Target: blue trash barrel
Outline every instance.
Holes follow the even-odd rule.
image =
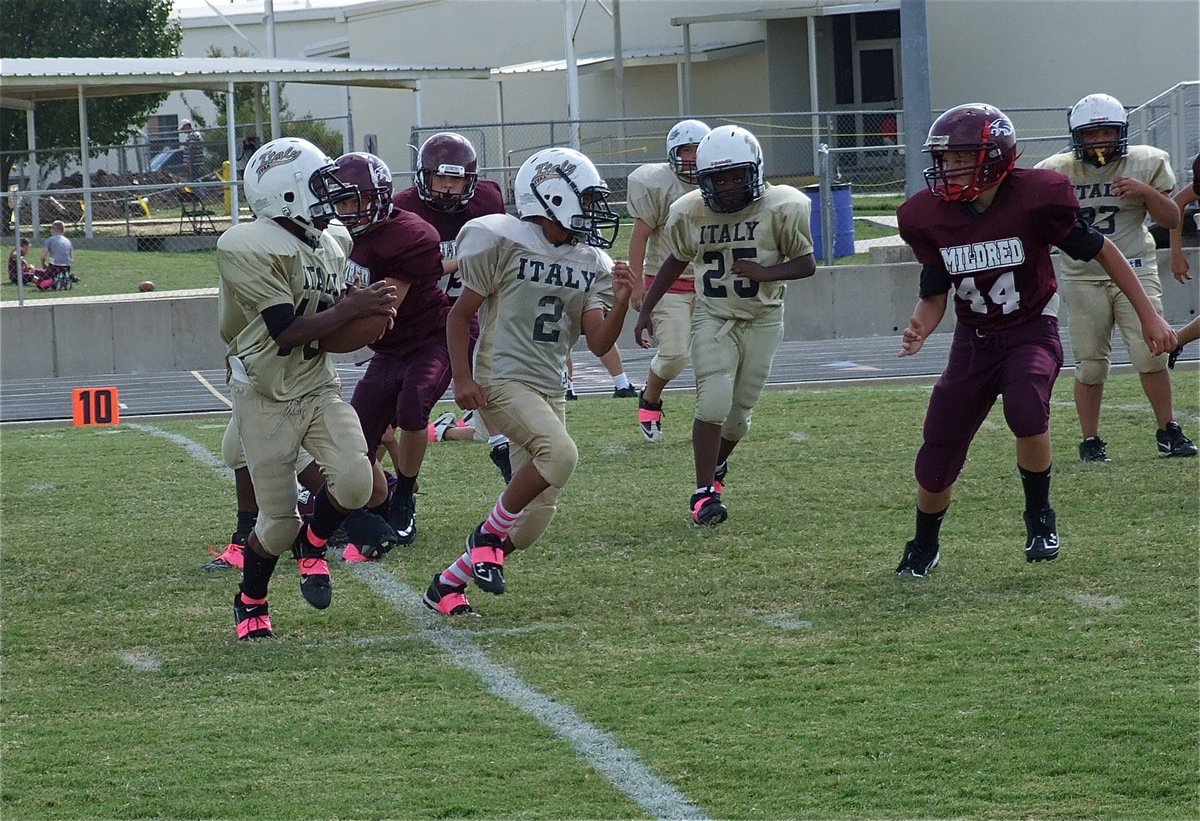
[[[834,257],[853,256],[855,238],[851,186],[850,182],[831,185],[835,229],[834,248]],[[803,192],[812,200],[811,228],[814,245],[814,256],[819,262],[824,258],[821,216],[821,198],[819,185],[804,186]]]

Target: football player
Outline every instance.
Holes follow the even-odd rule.
[[[1190,280],[1190,266],[1183,250],[1182,235],[1182,220],[1187,205],[1200,199],[1200,153],[1194,159],[1192,165],[1192,183],[1182,188],[1173,198],[1181,214],[1181,224],[1170,231],[1170,240],[1172,259],[1172,272],[1176,280],[1182,284]],[[1169,354],[1168,367],[1173,368],[1182,351],[1185,344],[1200,338],[1200,317],[1196,317],[1178,331],[1178,346]],[[1196,214],[1197,226],[1200,229],[1200,214]]]
[[[1016,169],[1017,141],[1012,121],[994,106],[974,103],[953,107],[934,120],[923,149],[932,155],[933,165],[924,172],[928,188],[910,197],[898,210],[899,231],[922,265],[918,303],[902,336],[901,357],[917,354],[945,313],[949,293],[953,293],[957,321],[947,366],[932,391],[924,423],[924,442],[916,457],[917,505],[915,537],[906,544],[896,575],[926,577],[940,560],[939,531],[957,478],[963,468],[970,443],[999,395],[1008,425],[1016,438],[1017,464],[1025,494],[1026,560],[1053,561],[1059,554],[1059,536],[1049,496],[1052,455],[1049,431],[1050,395],[1063,358],[1057,318],[1058,296],[1049,250],[1054,245],[1075,259],[1096,260],[1128,298],[1140,321],[1142,337],[1153,354],[1174,347],[1174,333],[1157,312],[1119,249],[1080,214],[1074,187],[1064,175],[1046,169]]]
[[[668,254],[644,299],[635,328],[635,339],[645,348],[650,344],[642,338],[646,330],[657,332],[653,312],[690,262],[697,278],[696,303],[691,323],[691,357],[697,380],[697,401],[692,433],[696,488],[689,501],[693,524],[716,525],[728,518],[722,498],[729,456],[749,430],[752,412],[762,393],[776,349],[782,338],[785,282],[811,276],[815,272],[808,197],[792,187],[765,183],[761,148],[755,136],[739,126],[722,126],[701,137],[695,156],[698,189],[679,198],[670,207],[665,229]]]
[[[397,532],[397,544],[410,545],[417,535],[415,488],[428,444],[426,430],[431,410],[450,385],[450,363],[444,327],[450,304],[438,281],[443,275],[438,235],[433,226],[415,214],[394,207],[392,174],[386,164],[376,155],[355,152],[339,156],[334,174],[344,189],[335,203],[341,220],[355,239],[346,270],[350,281],[385,282],[394,289],[398,300],[396,320],[391,328],[369,346],[374,353],[350,400],[360,419],[374,467],[374,483],[369,505],[371,514],[386,515]],[[375,456],[385,431],[393,422],[398,430],[399,459],[396,484],[390,500],[387,479]],[[376,558],[391,548],[384,544],[358,545],[367,558]]]
[[[245,545],[257,521],[259,509],[253,484],[246,462],[235,416],[231,417],[223,436],[221,450],[224,463],[233,471],[237,503],[236,526],[226,548],[219,553],[209,548],[213,558],[202,568],[210,572],[232,568],[243,569]],[[316,494],[324,483],[324,478],[317,464],[307,452],[301,449],[297,455],[296,470],[296,481],[309,492],[310,497]]]
[[[465,287],[450,314],[447,330],[453,368],[454,395],[458,406],[481,413],[489,429],[503,433],[511,440],[513,477],[485,520],[467,536],[465,552],[442,572],[435,574],[424,598],[426,605],[444,615],[473,613],[464,588],[472,578],[479,587],[496,595],[505,592],[504,562],[511,551],[532,546],[554,517],[559,495],[577,465],[578,451],[565,426],[565,397],[561,377],[568,352],[582,331],[592,352],[600,355],[612,347],[623,325],[634,280],[626,262],[614,263],[604,250],[611,247],[620,222],[607,203],[609,189],[590,159],[567,147],[538,151],[522,164],[514,179],[518,217],[493,214],[470,221],[457,237],[459,272]],[[481,328],[472,363],[469,353],[472,318],[481,311]]]
[[[1129,145],[1127,117],[1123,105],[1111,95],[1096,93],[1081,98],[1067,114],[1073,150],[1048,157],[1036,165],[1063,173],[1070,179],[1080,204],[1079,216],[1110,240],[1127,259],[1157,312],[1162,313],[1162,288],[1157,269],[1155,240],[1144,223],[1148,214],[1168,231],[1181,225],[1180,210],[1169,196],[1176,182],[1167,152],[1149,145]],[[1077,450],[1083,462],[1109,462],[1105,443],[1098,434],[1104,385],[1109,371],[1114,325],[1119,327],[1157,421],[1156,441],[1159,453],[1166,457],[1196,456],[1197,448],[1174,419],[1168,354],[1152,355],[1142,340],[1138,319],[1127,298],[1096,261],[1077,260],[1065,255],[1060,261],[1061,292],[1070,316],[1069,328],[1075,360],[1074,400],[1083,438]]]
[[[427,138],[418,152],[417,171],[414,186],[394,194],[393,202],[397,208],[416,214],[433,226],[439,235],[444,276],[441,285],[452,306],[462,292],[463,284],[459,277],[455,239],[468,220],[481,216],[506,213],[503,192],[496,182],[478,178],[478,159],[473,145],[462,135],[451,132],[439,132]],[[490,457],[505,479],[512,475],[508,440],[501,434],[493,434],[483,431],[490,448]],[[472,346],[478,335],[478,320],[472,320]]]
[[[688,119],[676,123],[669,131],[666,140],[667,162],[641,165],[628,176],[627,210],[634,221],[629,248],[629,264],[635,275],[644,279],[645,287],[652,286],[655,274],[668,254],[665,231],[670,205],[683,195],[697,190],[696,151],[701,140],[711,130],[702,121]],[[690,262],[656,306],[652,317],[657,350],[650,364],[645,387],[639,395],[638,419],[640,432],[649,443],[662,442],[662,391],[688,364],[692,315],[695,304],[694,269]],[[639,294],[634,297],[635,308],[641,309]]]
[[[348,231],[330,220],[336,215],[331,201],[338,188],[333,161],[312,143],[295,137],[268,141],[249,160],[244,182],[247,201],[258,219],[233,225],[219,237],[217,250],[219,331],[227,346],[227,379],[242,446],[259,506],[257,521],[247,541],[240,590],[233,600],[237,639],[272,637],[267,601],[268,585],[279,555],[289,547],[300,568],[302,594],[311,606],[323,609],[330,605],[332,589],[324,545],[351,510],[365,505],[371,493],[371,467],[356,413],[341,397],[334,366],[319,344],[322,337],[366,316],[394,317],[395,288],[384,283],[347,290],[343,274],[351,240]],[[327,483],[317,492],[311,516],[303,526],[298,515],[295,464],[301,446],[323,466]]]

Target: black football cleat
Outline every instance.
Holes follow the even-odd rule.
[[[895,571],[896,576],[904,577],[927,578],[940,561],[940,551],[938,547],[930,548],[920,544],[914,539],[906,543],[902,558]]]
[[[1048,508],[1034,515],[1026,511],[1023,515],[1027,532],[1026,545],[1024,551],[1027,562],[1053,561],[1058,558],[1060,543],[1056,523],[1055,513],[1052,508]]]

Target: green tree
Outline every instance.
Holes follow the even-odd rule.
[[[172,0],[0,0],[0,58],[69,57],[178,57],[183,32],[173,18]],[[123,143],[169,96],[165,93],[91,99],[87,101],[89,139],[92,147]],[[78,104],[74,101],[40,103],[35,106],[37,148],[41,149],[78,147],[80,140]],[[26,148],[25,112],[0,107],[0,190],[7,190],[12,170]]]

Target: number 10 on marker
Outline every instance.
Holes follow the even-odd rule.
[[[120,407],[117,387],[95,387],[93,388],[77,388],[72,391],[73,423],[75,427],[86,426],[105,426],[120,425]]]

